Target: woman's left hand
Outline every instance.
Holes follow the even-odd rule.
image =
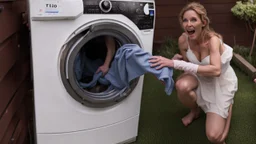
[[[156,67],[157,70],[162,68],[165,67],[173,67],[174,63],[173,65],[173,60],[171,60],[167,58],[160,56],[151,56],[153,57],[149,58],[149,62],[151,63],[151,67]]]

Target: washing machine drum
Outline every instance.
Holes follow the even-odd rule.
[[[130,95],[131,92],[135,89],[138,82],[139,78],[135,79],[130,82],[130,86],[122,89],[115,89],[111,87],[111,83],[109,86],[103,85],[98,84],[94,86],[89,88],[85,88],[81,86],[81,72],[79,76],[77,70],[78,69],[77,65],[81,65],[81,62],[89,64],[93,64],[87,59],[82,58],[79,56],[84,55],[84,52],[88,52],[93,51],[93,47],[98,47],[94,45],[90,46],[91,42],[96,39],[100,39],[102,37],[109,36],[114,38],[116,43],[116,48],[120,47],[125,44],[131,43],[141,45],[136,37],[131,31],[120,25],[114,24],[113,23],[109,24],[105,23],[106,24],[102,24],[92,25],[84,29],[72,38],[65,44],[61,53],[60,60],[60,70],[62,81],[68,93],[77,101],[86,106],[93,107],[105,107],[113,105],[118,103]],[[94,54],[91,52],[88,56],[95,55],[102,55],[102,51],[94,50]],[[91,79],[90,76],[86,78],[88,83]],[[82,70],[87,73],[88,73],[86,68]],[[104,54],[107,50],[102,49]]]

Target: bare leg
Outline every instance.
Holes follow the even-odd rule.
[[[220,141],[225,141],[225,140],[228,134],[230,126],[232,114],[232,105],[233,107],[232,103],[229,108],[229,114],[226,120],[225,129],[224,127],[224,132],[223,133]],[[225,142],[223,143],[226,144]]]
[[[217,144],[225,144],[225,140],[228,134],[231,120],[232,112],[232,106],[231,104],[229,110],[229,114],[227,118],[228,119],[225,119],[218,115],[214,113],[209,112],[208,114],[207,112],[206,127],[206,134],[210,142]]]
[[[178,97],[182,104],[189,108],[191,110],[189,114],[182,118],[182,121],[185,126],[188,126],[194,119],[198,118],[200,111],[199,107],[197,106],[196,101],[197,97],[195,91],[194,93],[194,89],[198,86],[198,82],[196,78],[193,75],[189,74],[185,74],[187,73],[183,74],[178,78],[178,79],[176,83],[176,87],[178,95]]]

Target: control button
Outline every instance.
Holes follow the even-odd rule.
[[[110,11],[112,7],[112,2],[111,4],[110,0],[102,0],[101,2],[100,0],[99,6],[102,11],[106,13]]]
[[[120,3],[118,7],[120,11],[126,11],[127,8],[125,7],[125,3]]]
[[[154,9],[154,4],[153,3],[149,3],[149,7],[150,9]]]
[[[110,8],[110,2],[106,1],[105,0],[102,4],[102,8],[105,10],[111,9]]]

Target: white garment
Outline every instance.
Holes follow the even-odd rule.
[[[218,77],[209,77],[201,76],[197,74],[194,74],[196,78],[197,78],[199,82],[199,86],[196,90],[197,98],[197,102],[198,106],[202,108],[202,109],[205,113],[210,112],[216,113],[217,114],[224,118],[227,118],[230,104],[233,104],[233,100],[235,93],[236,92],[238,88],[237,79],[236,75],[233,69],[230,65],[230,62],[232,58],[233,54],[233,50],[231,47],[226,44],[224,44],[225,49],[221,56],[221,75]],[[210,54],[206,57],[200,62],[195,55],[188,45],[188,49],[186,53],[186,55],[189,61],[196,64],[201,65],[206,65],[210,64]]]

